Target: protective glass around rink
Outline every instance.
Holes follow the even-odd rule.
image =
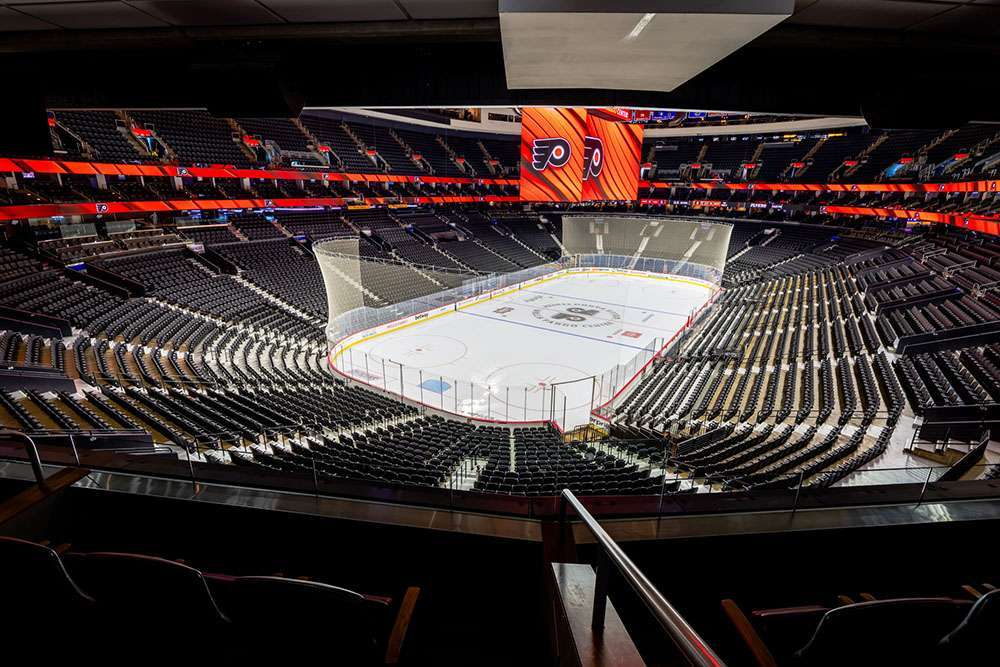
[[[438,410],[474,419],[508,423],[549,421],[566,431],[600,418],[633,379],[643,374],[654,358],[669,349],[712,302],[722,276],[719,267],[693,262],[682,253],[704,245],[707,232],[712,231],[711,246],[728,244],[728,226],[718,232],[694,222],[698,230],[670,230],[671,247],[663,250],[651,246],[642,234],[634,234],[633,254],[579,253],[513,273],[486,276],[368,258],[339,242],[319,244],[316,249],[326,284],[331,316],[328,327],[331,368],[344,377]],[[618,228],[613,250],[627,253],[629,245]],[[640,243],[649,252],[675,255],[675,259],[637,254]],[[648,221],[631,219],[628,227],[637,232]],[[678,237],[699,238],[686,246],[677,242]]]

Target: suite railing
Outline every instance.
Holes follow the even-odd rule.
[[[347,497],[534,518],[558,516],[561,499],[557,492],[546,495],[476,486],[486,467],[488,450],[465,451],[436,486],[401,479],[428,474],[426,468],[401,464],[390,467],[400,478],[345,475],[327,468],[336,462],[321,451],[313,452],[305,439],[326,435],[336,441],[339,428],[316,420],[302,420],[249,434],[231,431],[182,437],[182,442],[133,448],[126,440],[139,431],[98,431],[47,429],[25,432],[14,429],[0,429],[0,460],[29,463],[35,476],[48,465],[73,465],[131,475],[183,478],[196,485],[209,484],[285,491],[331,497]],[[657,489],[639,493],[587,484],[583,494],[593,514],[603,517],[652,517],[704,512],[787,511],[878,504],[922,504],[927,501],[962,500],[1000,497],[993,480],[1000,478],[1000,462],[985,461],[963,467],[960,481],[951,481],[958,472],[945,465],[919,465],[899,467],[861,467],[827,488],[799,471],[791,471],[761,487],[754,478],[704,476],[672,467],[665,454],[650,460],[615,449],[631,464],[650,464]],[[281,472],[251,465],[234,465],[203,455],[210,451],[234,453],[275,446],[288,450],[293,445],[300,464]],[[122,447],[79,447],[85,437],[123,436]],[[571,486],[555,468],[555,490]],[[390,418],[372,422],[370,427],[387,427],[399,420]],[[613,444],[595,444],[600,451],[611,451]],[[164,454],[172,452],[175,456],[133,456],[140,454]]]
[[[699,667],[724,667],[724,663],[617,544],[569,489],[563,489],[560,498],[560,521],[565,522],[567,518],[567,509],[571,507],[594,538],[599,548],[592,621],[592,627],[595,632],[601,632],[604,626],[610,569],[616,570],[652,615],[665,634],[669,637],[688,664]]]

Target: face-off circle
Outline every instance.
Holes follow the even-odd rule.
[[[411,368],[430,368],[453,363],[465,357],[467,353],[467,345],[462,341],[452,337],[437,335],[410,335],[384,340],[373,347],[370,353],[379,358],[399,363]]]

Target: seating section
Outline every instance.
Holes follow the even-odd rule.
[[[273,223],[275,219],[273,215],[266,215],[261,212],[242,212],[229,215],[227,219],[238,230],[241,235],[250,240],[260,240],[282,238],[283,232]]]
[[[283,151],[309,152],[308,138],[290,119],[276,118],[243,118],[235,119],[237,123],[249,136],[258,138],[262,141],[273,141]]]
[[[42,267],[41,263],[22,253],[12,249],[4,247],[0,249],[0,283],[15,279],[20,277],[29,275],[40,270]]]
[[[466,215],[461,214],[457,216],[463,226],[474,234],[474,239],[484,247],[508,261],[524,268],[544,263],[545,258],[535,251],[528,247],[507,228],[499,224],[494,224],[483,213],[473,212]]]
[[[306,211],[304,212],[282,212],[276,216],[279,224],[294,235],[303,234],[307,235],[312,241],[317,242],[331,238],[355,237],[355,232],[345,222],[343,218],[333,212],[320,212]]]
[[[141,153],[126,137],[124,133],[128,131],[128,126],[111,111],[90,111],[60,110],[55,112],[55,120],[85,142],[92,149],[99,160],[109,162],[127,162],[148,161],[154,158],[147,153]]]
[[[206,244],[213,244],[235,242],[240,240],[228,225],[213,225],[211,226],[187,227],[179,227],[177,231],[185,237],[194,241]]]
[[[389,128],[377,125],[353,122],[347,125],[367,148],[374,149],[387,162],[389,171],[393,173],[403,174],[418,175],[425,173],[423,169],[415,163],[404,147],[391,133]]]
[[[803,484],[829,485],[883,454],[905,404],[880,344],[870,315],[855,298],[854,277],[848,267],[836,266],[759,280],[723,292],[705,321],[668,362],[660,362],[617,409],[615,423],[621,434],[657,435],[678,443],[677,452],[668,462],[672,472],[681,473],[694,483],[731,488]]]
[[[353,408],[358,390],[341,387],[325,370],[322,328],[327,320],[325,286],[307,241],[366,232],[358,251],[387,261],[363,264],[362,282],[376,307],[430,295],[470,275],[427,272],[423,266],[508,272],[541,262],[555,250],[557,224],[525,213],[418,209],[317,212],[230,215],[229,224],[178,228],[184,237],[206,243],[211,252],[202,255],[166,241],[180,237],[152,230],[41,239],[36,249],[61,259],[81,257],[107,273],[102,279],[143,288],[137,298],[49,269],[24,252],[6,248],[7,280],[0,284],[0,305],[59,318],[84,333],[68,343],[10,331],[0,336],[0,356],[19,367],[49,367],[92,386],[76,393],[14,392],[4,396],[3,419],[22,428],[142,429],[156,441],[198,451],[244,450],[221,461],[295,472],[305,457],[332,456],[331,477],[354,475],[339,447],[372,463],[395,464],[363,478],[390,483],[447,485],[460,475],[474,490],[545,495],[558,483],[575,483],[581,493],[643,494],[659,488],[672,492],[838,484],[860,468],[879,462],[906,407],[927,418],[929,410],[988,409],[997,403],[1000,351],[993,344],[922,350],[922,335],[962,337],[1000,323],[1000,308],[988,280],[1000,254],[991,242],[971,246],[960,233],[931,233],[904,245],[885,235],[770,223],[734,222],[724,293],[669,359],[655,363],[642,381],[615,405],[611,440],[562,448],[552,433],[514,430],[499,427],[474,429],[451,456],[411,460],[394,444],[397,435],[416,442],[452,425],[417,422],[411,408],[369,391]],[[340,424],[351,432],[335,438],[314,429],[319,424]],[[387,459],[364,459],[384,443]],[[389,428],[390,440],[375,439],[379,428]],[[952,429],[949,437],[979,437]],[[306,243],[285,235],[306,234]],[[668,442],[677,448],[664,458]]]
[[[926,408],[936,406],[983,406],[1000,403],[1000,345],[994,344],[986,346],[902,356],[897,359],[895,367],[900,381],[910,403],[917,414],[924,414]]]
[[[997,620],[999,594],[991,584],[967,585],[949,595],[925,596],[874,595],[870,592],[837,595],[811,603],[756,607],[748,610],[734,599],[721,600],[722,612],[739,647],[733,655],[759,667],[790,665],[821,667],[844,664],[876,665],[895,662],[924,667],[947,664],[959,664],[969,659],[974,661],[990,652],[986,628]]]
[[[329,112],[305,112],[300,119],[216,118],[200,110],[52,111],[56,156],[110,162],[162,162],[185,165],[272,166],[302,169],[303,180],[184,177],[176,182],[164,174],[136,176],[133,168],[104,180],[92,174],[19,173],[0,186],[0,205],[158,200],[231,200],[246,198],[382,197],[516,195],[517,187],[482,183],[476,178],[516,178],[520,163],[517,137],[491,137]],[[852,183],[880,182],[909,184],[928,178],[935,181],[985,179],[1000,176],[1000,134],[991,125],[973,124],[955,130],[883,131],[849,127],[768,136],[748,134],[714,137],[647,138],[642,157],[657,166],[652,181],[668,180],[669,192],[662,184],[640,193],[654,201],[669,201],[672,212],[744,217],[749,214],[760,220],[859,226],[856,217],[828,211],[829,206],[920,209],[930,213],[988,215],[1000,214],[1000,195],[988,190],[932,191],[917,196],[904,190],[883,192],[849,188],[840,190],[808,189],[793,191],[715,187],[689,187],[691,182],[721,179],[742,187],[745,182]],[[314,179],[313,167],[358,173],[474,179],[470,182],[436,183],[417,180],[377,183]],[[777,263],[782,243],[767,250],[759,238],[744,259],[744,267]],[[328,166],[315,148],[316,143],[328,145],[335,155]],[[270,143],[271,149],[243,145],[247,134]],[[129,137],[131,130],[151,129],[154,135],[141,140]],[[1000,272],[972,275],[976,281],[997,282]],[[481,271],[500,270],[488,258]],[[548,256],[547,248],[533,248]]]
[[[127,139],[120,128],[151,126],[180,160],[200,164],[265,165],[270,159],[264,152],[241,148],[243,134],[276,144],[284,152],[294,152],[305,160],[313,139],[330,146],[339,159],[332,166],[354,172],[422,175],[429,169],[437,176],[466,176],[475,175],[516,176],[520,160],[517,138],[483,137],[421,127],[405,127],[373,119],[305,111],[300,120],[306,131],[290,119],[250,118],[221,119],[197,110],[158,111],[136,110],[130,112],[57,110],[52,113],[59,126],[71,133],[69,145],[80,138],[96,158],[107,161],[149,161],[157,158],[154,154]],[[991,125],[971,124],[956,130],[880,131],[851,127],[786,134],[780,138],[746,134],[718,137],[647,138],[641,154],[656,166],[656,179],[689,180],[711,177],[769,182],[780,180],[827,182],[831,180],[859,182],[913,178],[919,172],[947,179],[993,174],[1000,163],[1000,134]],[[469,168],[460,167],[455,158],[462,158]],[[410,154],[419,153],[424,160],[416,162]],[[378,157],[366,155],[368,149],[375,150]]]
[[[532,429],[519,429],[513,432],[513,443],[508,429],[496,428],[485,430],[475,443],[475,457],[477,461],[485,459],[474,488],[482,491],[522,495],[556,495],[564,488],[569,488],[579,495],[608,495],[653,494],[660,490],[662,478],[650,476],[650,467],[627,462],[594,446],[563,443],[557,432],[546,428]]]
[[[233,127],[223,119],[217,118],[205,111],[193,110],[182,111],[164,110],[131,110],[129,115],[142,126],[155,132],[156,136],[166,143],[179,159],[189,163],[211,165],[215,164],[232,165],[238,167],[251,167],[252,160],[241,150],[238,137]]]
[[[309,114],[305,114],[300,119],[312,134],[322,143],[329,146],[342,162],[348,172],[375,173],[379,171],[373,161],[363,154],[357,144],[346,131],[343,121],[331,117]]]
[[[245,277],[264,291],[299,309],[308,316],[326,321],[327,311],[326,295],[321,273],[313,257],[303,248],[285,238],[248,243],[226,244],[215,249],[242,269]]]
[[[437,176],[467,176],[455,163],[446,150],[438,141],[437,137],[433,134],[417,130],[400,129],[396,132],[410,148],[428,162],[433,170],[433,174]]]
[[[166,627],[181,617],[203,629],[205,636],[199,643],[199,655],[208,658],[280,658],[305,659],[321,650],[348,665],[396,664],[420,591],[412,586],[393,596],[363,594],[309,577],[295,579],[275,575],[202,571],[183,562],[140,553],[74,550],[10,537],[0,537],[0,557],[6,566],[0,575],[8,602],[24,612],[9,617],[8,630],[23,638],[41,639],[40,617],[63,628],[64,639],[78,641],[115,627],[115,651],[132,651],[147,646],[149,627]],[[157,649],[160,658],[181,659],[190,653],[190,645],[168,644]],[[260,618],[273,617],[268,624],[271,631],[251,642],[232,641],[232,636],[259,634]],[[70,656],[75,649],[58,643],[49,652],[60,658]],[[288,633],[302,633],[296,642],[287,642]]]

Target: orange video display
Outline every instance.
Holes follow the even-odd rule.
[[[525,108],[522,112],[520,199],[524,201],[541,202],[580,202],[583,188],[582,178],[584,159],[584,139],[587,129],[587,111],[583,108]]]
[[[587,201],[635,201],[638,196],[640,162],[643,137],[643,129],[641,125],[606,119],[592,112],[588,115],[585,142],[582,200]]]
[[[624,122],[623,110],[568,108],[524,108],[522,112],[521,168],[520,195],[521,201],[571,203],[585,201],[624,201],[637,199],[643,130],[642,126]]]

